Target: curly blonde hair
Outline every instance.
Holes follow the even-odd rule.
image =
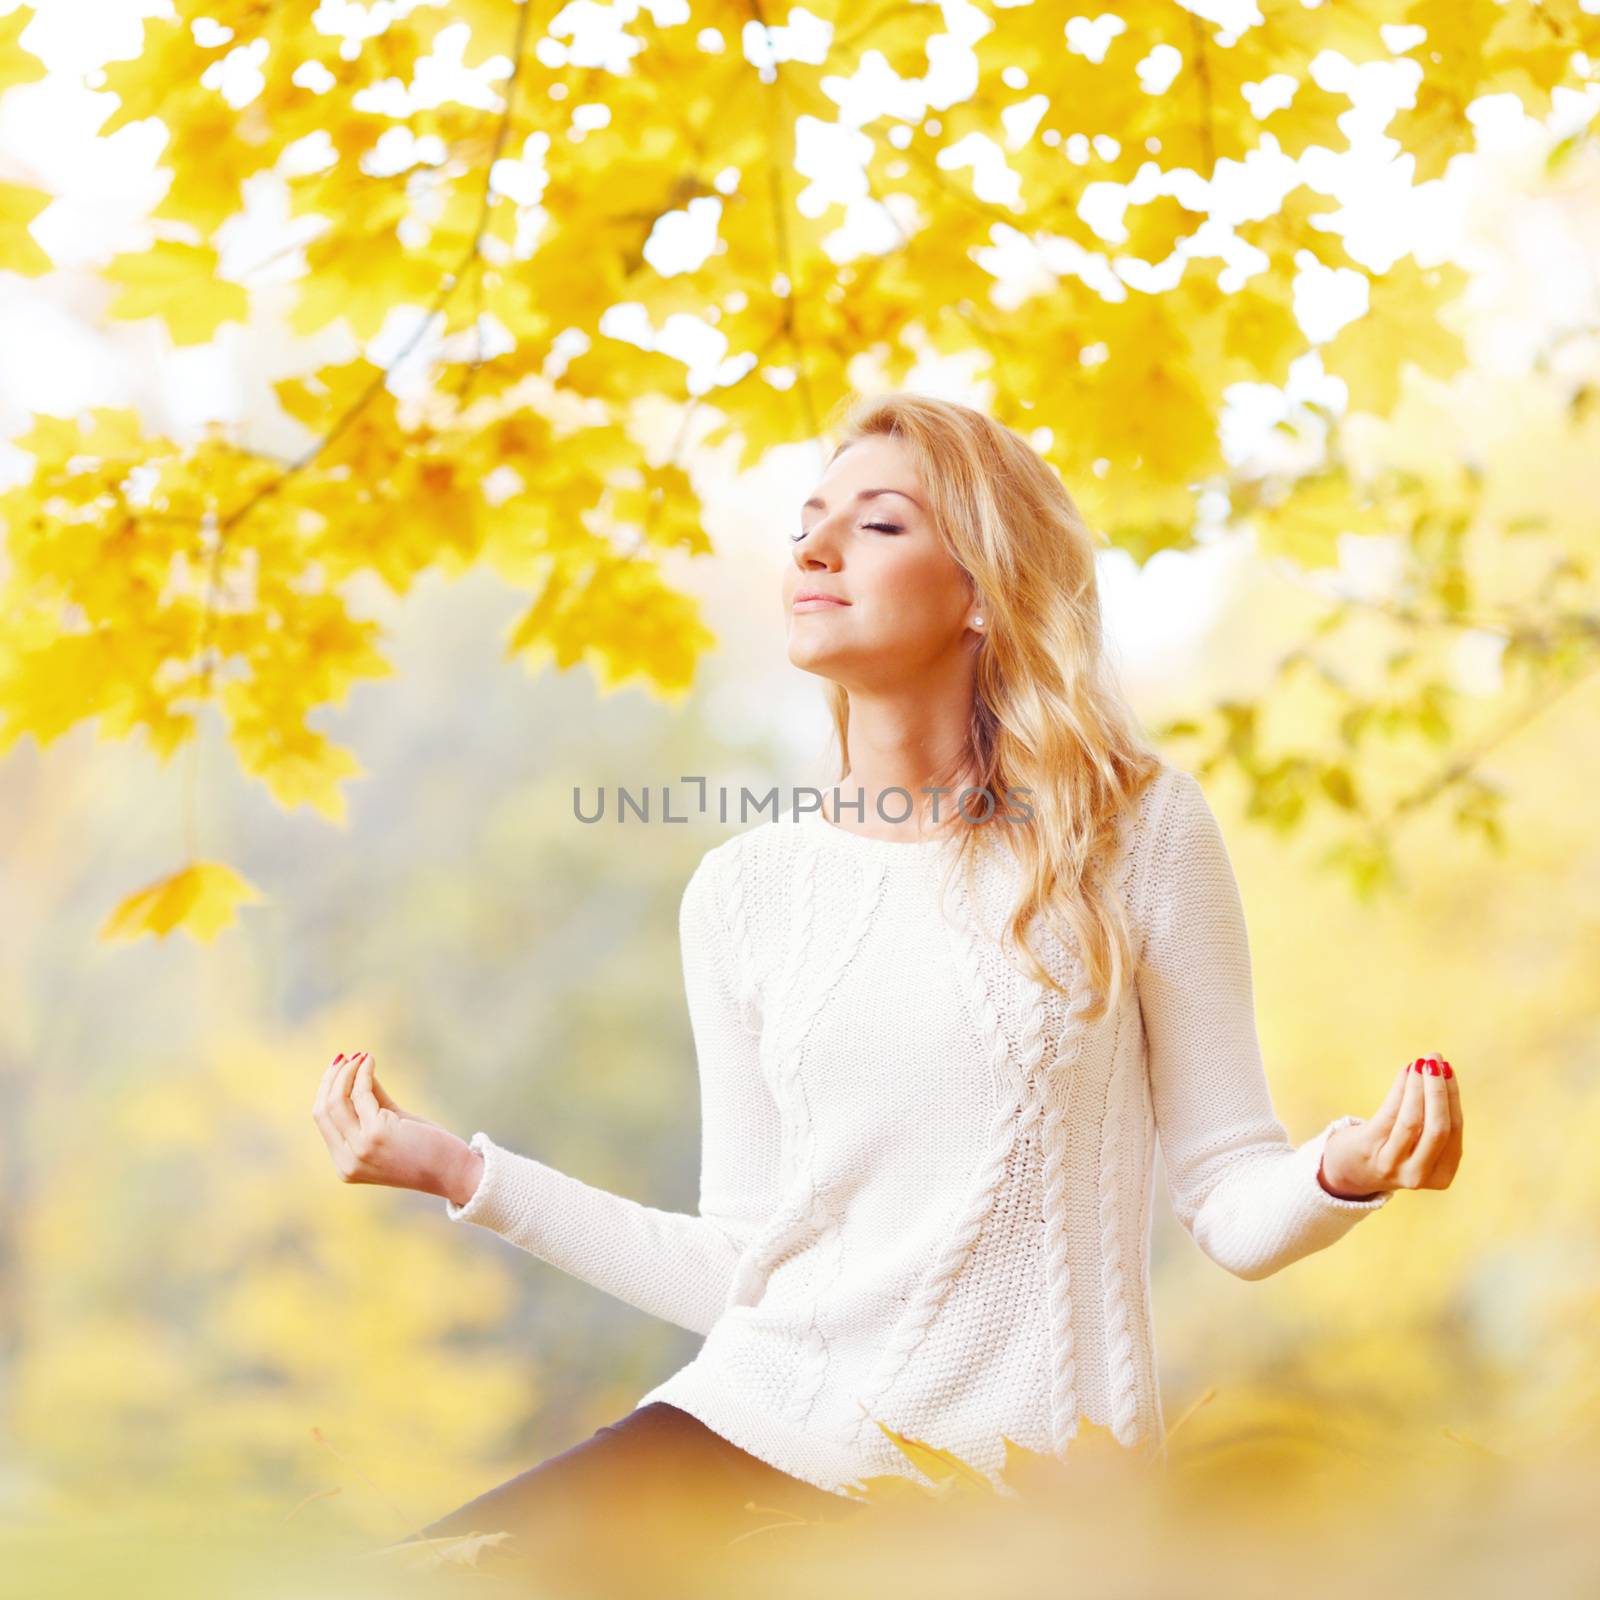
[[[1060,992],[1061,988],[1027,943],[1026,932],[1038,913],[1060,932],[1059,912],[1075,940],[1090,995],[1085,1018],[1096,1021],[1120,999],[1133,976],[1132,934],[1119,897],[1109,894],[1105,871],[1117,849],[1119,822],[1162,765],[1105,656],[1095,560],[1097,542],[1056,472],[1024,437],[982,412],[951,401],[902,391],[844,397],[823,433],[829,462],[865,436],[890,435],[908,447],[937,533],[982,600],[985,623],[977,644],[976,685],[965,749],[939,782],[964,780],[994,797],[986,823],[966,811],[959,858],[971,873],[979,843],[997,823],[1022,863],[1024,890],[1005,929],[1031,976]],[[849,693],[836,682],[826,691],[839,748],[840,779],[849,773]],[[1017,790],[1028,794],[1029,826],[1006,823],[999,813]]]

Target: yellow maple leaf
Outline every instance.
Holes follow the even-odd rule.
[[[218,862],[196,862],[151,884],[122,900],[97,933],[101,940],[132,939],[147,934],[163,936],[180,927],[199,940],[209,941],[233,922],[239,904],[264,900],[254,886],[228,865]]]
[[[51,269],[53,262],[28,229],[31,221],[50,204],[51,196],[30,186],[11,182],[0,182],[0,245],[8,270],[24,275],[38,276]]]
[[[659,697],[672,703],[682,699],[692,681],[696,656],[716,640],[700,620],[696,601],[669,586],[653,562],[616,558],[608,554],[583,566],[562,566],[552,571],[542,594],[518,622],[507,645],[507,654],[521,657],[533,668],[552,660],[560,669],[587,659],[604,696],[642,676]]]
[[[872,1419],[885,1434],[935,1485],[933,1493],[946,1494],[962,1485],[993,1493],[993,1484],[984,1473],[949,1450],[937,1447],[894,1430],[878,1419]]]
[[[1364,502],[1343,466],[1305,474],[1294,481],[1286,495],[1275,503],[1252,508],[1251,519],[1256,531],[1258,551],[1267,556],[1286,555],[1305,569],[1339,566],[1341,534],[1381,533],[1383,509]]]
[[[37,8],[30,4],[20,4],[0,20],[0,91],[27,83],[37,82],[46,77],[46,67],[40,58],[21,46],[20,37],[33,21]]]
[[[123,285],[123,291],[107,308],[107,315],[123,320],[158,315],[164,322],[175,344],[188,345],[210,341],[223,321],[247,322],[250,302],[244,286],[217,277],[217,254],[210,246],[196,246],[177,240],[161,239],[143,250],[118,253],[102,271],[104,278]]]
[[[261,701],[262,685],[253,682],[235,681],[223,685],[219,695],[229,718],[229,739],[244,771],[263,779],[279,804],[288,810],[304,803],[334,821],[344,821],[346,805],[338,780],[363,776],[365,770],[351,752],[289,715],[283,703]]]
[[[857,1479],[845,1486],[847,1497],[862,1503],[881,1506],[887,1503],[925,1502],[929,1497],[937,1497],[942,1492],[939,1488],[899,1474],[882,1474]]]
[[[367,1553],[374,1558],[394,1558],[397,1564],[408,1570],[431,1570],[452,1565],[475,1567],[484,1549],[495,1547],[505,1542],[511,1535],[505,1531],[411,1539],[380,1547]]]
[[[1326,89],[1308,77],[1297,84],[1291,104],[1277,109],[1262,120],[1287,156],[1297,158],[1313,147],[1321,147],[1337,153],[1348,148],[1349,140],[1338,124],[1338,119],[1353,108],[1348,96]]]
[[[1068,1460],[1075,1458],[1082,1460],[1085,1455],[1099,1458],[1114,1457],[1120,1460],[1126,1456],[1125,1448],[1119,1443],[1110,1427],[1092,1422],[1086,1415],[1079,1414],[1076,1432],[1069,1445]]]
[[[1153,1463],[1156,1453],[1151,1444],[1123,1446],[1109,1427],[1094,1423],[1080,1412],[1075,1432],[1063,1455],[1029,1449],[1002,1435],[1006,1456],[1001,1476],[1007,1487],[1023,1493],[1046,1493],[1053,1489],[1082,1484],[1086,1474],[1100,1480],[1109,1474],[1134,1473]]]
[[[1440,310],[1458,298],[1466,285],[1467,273],[1448,261],[1426,266],[1404,256],[1382,274],[1369,279],[1369,309],[1342,326],[1320,349],[1323,367],[1344,381],[1349,391],[1349,408],[1387,416],[1399,400],[1402,367],[1411,364],[1438,378],[1448,379],[1465,363],[1467,352],[1461,336],[1440,317]]]
[[[1160,263],[1170,255],[1180,241],[1191,236],[1206,219],[1206,214],[1186,207],[1172,195],[1162,194],[1143,204],[1128,207],[1122,220],[1128,238],[1119,246],[1113,247],[1116,254],[1132,256],[1149,263]]]

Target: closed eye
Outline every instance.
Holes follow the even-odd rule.
[[[900,525],[890,524],[879,522],[870,522],[861,525],[865,528],[894,533],[904,532],[904,528]],[[810,530],[802,528],[800,534],[791,536],[791,542],[796,542],[807,537]]]

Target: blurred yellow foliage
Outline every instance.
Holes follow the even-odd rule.
[[[209,941],[235,921],[238,905],[263,899],[253,886],[223,862],[198,862],[169,875],[122,900],[99,932],[102,939],[130,939],[147,932],[162,936],[180,927],[198,939]]]

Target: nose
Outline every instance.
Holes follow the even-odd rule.
[[[836,571],[839,566],[837,551],[832,546],[820,545],[814,549],[807,549],[811,542],[809,537],[799,544],[796,551],[796,564],[801,572],[824,571]]]
[[[819,518],[804,537],[794,542],[793,550],[795,563],[803,571],[822,569],[833,570],[838,564],[838,539],[832,518]]]

